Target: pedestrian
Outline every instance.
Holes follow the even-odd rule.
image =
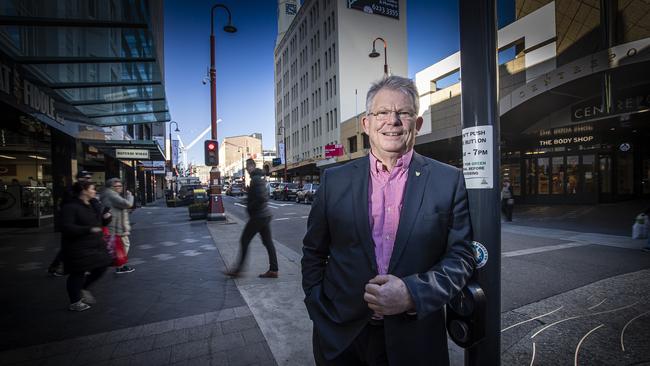
[[[60,277],[66,275],[63,267],[62,252],[64,237],[62,234],[61,239],[60,248],[55,257],[48,268],[49,275],[56,277]],[[59,207],[62,211],[63,206],[76,200],[72,187],[68,187],[63,193],[63,196]],[[92,178],[92,174],[84,170],[80,170],[76,176],[77,182],[90,182]],[[89,202],[97,214],[103,214],[103,208],[99,200],[94,196]]]
[[[419,95],[413,80],[391,75],[372,85],[367,93],[366,114],[362,119],[362,126],[370,141],[370,154],[345,165],[325,170],[310,213],[303,244],[302,272],[306,306],[313,323],[313,350],[316,365],[448,365],[448,356],[444,307],[461,289],[471,276],[475,265],[471,243],[472,232],[463,173],[458,169],[414,153],[415,137],[423,122],[419,115]]]
[[[249,220],[245,226],[240,239],[240,250],[237,263],[234,268],[226,273],[228,276],[235,277],[239,276],[247,256],[249,245],[254,236],[259,233],[262,239],[262,242],[267,251],[269,259],[269,270],[259,275],[262,278],[278,278],[278,265],[276,252],[271,234],[270,225],[272,216],[270,210],[267,205],[268,199],[268,191],[266,188],[263,171],[256,167],[255,161],[250,158],[246,160],[246,168],[251,178],[247,198],[247,211],[249,216]]]
[[[504,215],[505,215],[508,222],[512,221],[513,210],[514,206],[514,196],[512,188],[510,184],[509,180],[504,180],[502,184],[501,197],[501,208]]]
[[[67,290],[70,302],[69,311],[83,311],[89,309],[91,304],[95,304],[95,298],[89,290],[90,286],[102,276],[112,261],[105,244],[101,227],[106,224],[110,217],[108,213],[103,216],[92,206],[91,201],[95,197],[96,193],[94,184],[88,181],[78,181],[72,187],[74,198],[63,206],[61,217],[61,230],[64,238],[62,252],[65,270],[68,275],[67,284]]]
[[[129,217],[129,209],[133,207],[134,198],[131,192],[127,190],[125,197],[122,197],[123,187],[122,181],[118,178],[112,178],[106,181],[106,187],[101,196],[101,201],[104,206],[109,208],[113,218],[108,228],[110,234],[119,236],[124,246],[125,254],[129,254],[130,242],[129,238],[131,227]],[[125,264],[115,269],[115,274],[123,274],[132,272],[136,269]]]

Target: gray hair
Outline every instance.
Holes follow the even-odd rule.
[[[111,188],[115,183],[122,183],[122,181],[118,178],[111,178],[106,181],[105,185],[107,188]]]
[[[419,114],[419,94],[415,83],[410,79],[398,76],[388,76],[372,84],[367,93],[366,102],[366,114],[370,113],[373,102],[376,95],[380,90],[385,89],[399,91],[407,95],[411,100],[416,114]]]

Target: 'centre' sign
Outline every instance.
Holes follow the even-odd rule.
[[[147,160],[150,159],[149,150],[143,149],[116,149],[116,158],[119,159],[143,160]]]

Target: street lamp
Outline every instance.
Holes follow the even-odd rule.
[[[288,182],[287,177],[287,164],[288,162],[286,157],[287,149],[286,140],[285,129],[284,125],[280,125],[278,129],[278,136],[283,136],[283,146],[284,146],[283,150],[284,170],[284,182]]]
[[[176,128],[174,132],[180,132],[180,131],[178,127],[178,123],[175,121],[170,121],[169,130],[169,154],[170,152],[169,161],[170,170],[172,173],[172,177],[173,175],[174,170],[173,161],[173,153],[172,132],[172,124],[176,124]],[[170,188],[172,191],[172,199],[176,194],[173,181],[170,181]]]
[[[223,30],[228,33],[234,33],[238,30],[231,24],[231,14],[229,9],[223,4],[214,4],[211,9],[211,23],[210,46],[210,57],[211,59],[209,72],[211,101],[211,136],[212,140],[217,140],[217,116],[216,93],[215,43],[214,28],[214,13],[216,8],[220,8],[225,9],[228,15],[228,21]],[[210,172],[211,198],[210,197],[211,207],[208,217],[209,220],[216,219],[221,219],[225,218],[225,212],[221,198],[221,188],[220,173],[218,167],[213,166]]]
[[[376,50],[375,43],[377,40],[381,40],[383,42],[384,46],[384,74],[387,78],[388,74],[387,53],[387,43],[383,38],[379,37],[377,37],[377,38],[373,40],[372,50],[370,54],[369,55],[370,58],[375,58],[380,56],[380,55]]]

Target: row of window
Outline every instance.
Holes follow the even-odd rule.
[[[326,113],[327,131],[331,131],[335,130],[338,124],[338,120],[337,109],[335,108],[331,111]]]
[[[354,153],[358,151],[357,144],[357,135],[348,138],[348,151],[350,154]],[[363,145],[363,149],[370,149],[370,143],[368,134],[362,133]]]
[[[327,51],[325,51],[325,68],[327,71],[328,67],[332,67],[336,61],[336,45],[334,42],[331,47],[329,47]]]
[[[336,79],[336,75],[332,77],[334,78],[330,78],[328,82],[327,80],[325,85],[326,95],[326,100],[328,100],[337,94],[337,89],[336,85],[337,85]]]

